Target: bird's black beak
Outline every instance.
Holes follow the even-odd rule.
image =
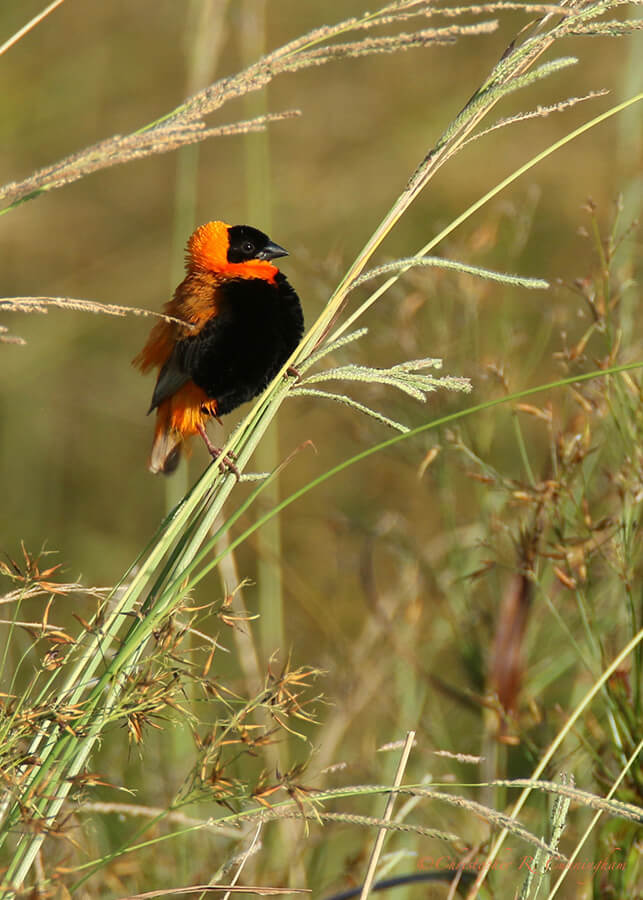
[[[264,260],[269,260],[289,255],[287,250],[270,240],[257,254],[257,258]]]

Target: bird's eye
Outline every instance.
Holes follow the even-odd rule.
[[[255,250],[255,246],[252,242],[248,241],[246,241],[243,245],[242,249],[244,253],[249,254],[254,252]]]

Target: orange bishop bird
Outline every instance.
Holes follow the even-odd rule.
[[[289,254],[258,229],[245,225],[231,226],[218,220],[198,227],[188,240],[186,256],[186,276],[164,308],[166,314],[180,322],[161,320],[153,327],[146,344],[132,363],[145,373],[153,369],[159,370],[149,412],[156,410],[156,423],[149,465],[150,472],[169,474],[176,469],[186,439],[200,433],[214,457],[219,453],[211,444],[205,429],[208,419],[226,414],[263,391],[300,342],[304,327],[302,308],[297,294],[272,260]]]

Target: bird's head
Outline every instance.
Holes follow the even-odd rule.
[[[227,275],[234,277],[273,279],[278,270],[270,261],[289,254],[284,248],[275,243],[264,233],[253,227],[245,225],[232,226],[220,221],[214,221],[198,227],[188,240],[186,262],[188,270],[199,269]]]

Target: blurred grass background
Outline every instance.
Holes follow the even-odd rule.
[[[497,33],[444,47],[335,63],[275,80],[267,90],[266,109],[301,108],[303,117],[272,125],[260,157],[270,166],[266,196],[247,171],[247,137],[219,138],[189,150],[109,169],[29,202],[0,218],[3,295],[67,296],[159,309],[178,281],[183,244],[193,226],[214,218],[266,228],[291,254],[282,267],[302,298],[308,323],[313,321],[347,266],[395,199],[415,165],[472,94],[526,18],[507,12]],[[316,748],[315,769],[341,761],[382,784],[393,778],[394,760],[375,756],[377,746],[420,728],[417,773],[433,768],[432,748],[479,754],[486,738],[482,708],[438,692],[436,676],[458,691],[483,694],[495,612],[507,586],[504,570],[473,582],[466,577],[486,563],[485,541],[507,514],[499,497],[465,476],[466,462],[441,434],[443,451],[421,479],[417,467],[438,438],[431,434],[380,454],[308,495],[282,515],[281,560],[265,558],[270,549],[251,538],[237,553],[238,575],[252,582],[243,595],[251,613],[260,605],[259,561],[279,569],[285,600],[284,633],[260,651],[262,670],[273,651],[327,671],[318,684],[330,704],[318,710],[321,726],[303,728]],[[153,423],[145,415],[152,387],[129,364],[147,335],[148,323],[52,310],[47,316],[10,314],[4,322],[28,344],[0,349],[1,549],[16,557],[21,547],[54,549],[67,580],[112,585],[148,540],[167,505],[166,482],[145,471]],[[221,11],[223,32],[213,44],[214,78],[236,71],[247,62],[247,5],[204,0],[78,4],[69,0],[0,60],[6,90],[0,95],[0,166],[7,182],[113,133],[127,133],[164,114],[194,89],[195,23],[206,8]],[[587,306],[571,291],[559,286],[544,295],[440,273],[410,273],[368,313],[369,335],[356,352],[362,361],[381,366],[424,355],[444,357],[445,371],[473,378],[475,403],[503,394],[499,371],[512,391],[550,380],[561,373],[552,353],[579,340],[589,324]],[[642,161],[639,107],[593,130],[541,164],[454,234],[438,252],[470,263],[570,283],[596,268],[596,249],[578,228],[592,229],[585,203],[591,196],[601,228],[609,230],[619,193],[625,196],[624,225],[640,212]],[[641,89],[643,44],[637,35],[623,40],[593,39],[557,48],[580,56],[581,64],[520,93],[500,113],[542,105],[607,86],[612,95],[498,132],[471,145],[441,173],[392,234],[379,261],[411,254],[472,201],[530,156],[608,105]],[[388,436],[378,425],[339,407],[300,399],[287,402],[278,418],[281,455],[310,439],[318,452],[300,453],[281,476],[282,496],[351,453]],[[140,802],[167,802],[178,788],[175,763],[186,750],[179,735],[174,753],[153,735],[142,756],[126,752],[124,733],[119,747],[104,746],[93,766],[115,783],[138,786]],[[573,661],[548,652],[553,626],[548,609],[538,606],[525,649],[532,679],[523,701],[567,705],[575,682],[565,676]],[[309,28],[363,11],[361,0],[271,0],[266,8],[265,47],[272,49]],[[467,444],[508,479],[525,477],[509,409],[478,416],[461,427]],[[308,837],[312,883],[326,886],[342,867],[352,872],[364,850],[343,833]],[[434,396],[426,406],[371,390],[376,405],[412,426],[464,404],[463,397]],[[542,721],[498,769],[525,776],[548,723]],[[39,2],[24,0],[0,9],[0,41],[41,10]],[[546,460],[548,439],[538,421],[522,423],[530,454]],[[177,171],[196,164],[194,211],[177,188]],[[294,740],[276,751],[282,764],[307,757],[309,749]],[[635,235],[623,251],[632,277],[640,270],[640,237]],[[56,613],[63,622],[94,607],[62,599]],[[628,298],[629,346],[640,351],[641,328]],[[236,657],[220,655],[222,677],[241,679]],[[547,397],[561,421],[570,413],[570,399],[564,395]],[[207,602],[222,589],[214,576],[198,589],[197,599]],[[216,123],[247,117],[242,103],[225,106]],[[188,477],[191,484],[208,459],[196,446]],[[283,856],[261,870],[266,880],[282,878]],[[441,775],[470,778],[470,769],[446,766]],[[120,838],[95,832],[97,845]],[[447,809],[442,827],[455,828]],[[248,218],[261,209],[268,222]],[[471,821],[469,840],[481,837]]]

